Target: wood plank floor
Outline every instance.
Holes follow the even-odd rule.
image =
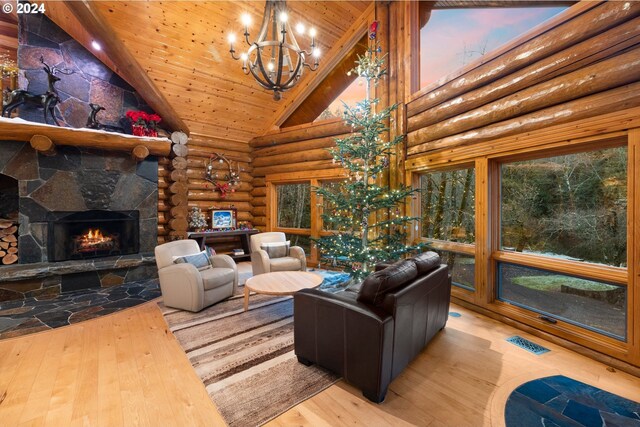
[[[176,340],[168,330],[156,304],[152,302],[119,313],[46,332],[0,341],[0,426],[212,426],[224,424]],[[509,392],[522,383],[541,376],[562,374],[634,400],[640,399],[640,379],[624,373],[607,370],[607,366],[457,306],[451,307],[463,317],[450,318],[446,328],[391,386],[385,402],[380,405],[369,404],[354,387],[341,382],[295,407],[271,422],[271,426],[342,426],[351,425],[374,426],[502,426],[504,405]],[[550,353],[537,357],[506,342],[504,338],[518,333],[552,349]]]

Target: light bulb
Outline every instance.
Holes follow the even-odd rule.
[[[287,22],[288,18],[288,16],[286,12],[281,12],[279,16],[279,19],[281,23],[283,23]]]
[[[305,27],[302,23],[298,23],[296,26],[296,30],[298,34],[304,34],[305,28]]]
[[[228,40],[230,44],[231,44],[235,43],[236,39],[236,38],[235,34],[231,33],[228,36]]]
[[[247,27],[251,24],[252,20],[250,15],[247,13],[243,13],[241,16],[241,23],[246,27]]]
[[[247,53],[242,53],[240,57],[241,57],[241,60],[246,62],[248,58],[248,57]]]
[[[319,48],[315,48],[313,51],[313,55],[315,58],[319,58],[321,53],[321,52]]]
[[[93,40],[91,44],[94,50],[100,51],[102,49],[100,44],[97,41]]]
[[[316,29],[315,28],[311,28],[309,31],[309,35],[312,37],[316,37],[317,33]]]
[[[271,62],[270,61],[267,65],[267,69],[270,71],[273,71],[274,69],[274,64]]]

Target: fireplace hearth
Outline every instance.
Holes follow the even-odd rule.
[[[53,212],[49,214],[48,229],[48,261],[62,261],[121,255],[134,254],[139,253],[139,211],[119,211],[92,210],[80,212]]]

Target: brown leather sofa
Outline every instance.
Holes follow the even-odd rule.
[[[306,365],[316,364],[338,374],[362,390],[365,397],[377,403],[383,402],[389,385],[445,325],[448,318],[451,282],[447,266],[440,263],[440,258],[435,252],[426,252],[416,257],[398,262],[372,274],[364,281],[358,293],[346,291],[332,294],[313,289],[307,289],[297,292],[294,297],[294,324],[295,352],[300,362]]]

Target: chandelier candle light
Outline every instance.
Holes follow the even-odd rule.
[[[260,86],[274,93],[273,97],[276,101],[281,99],[283,92],[288,90],[295,86],[301,77],[305,66],[314,72],[318,67],[320,50],[316,45],[317,32],[315,28],[310,28],[308,34],[311,38],[310,51],[303,50],[299,47],[294,34],[290,27],[286,1],[282,0],[266,1],[264,16],[257,39],[253,43],[249,41],[250,34],[251,16],[246,13],[242,15],[241,21],[244,26],[244,40],[249,47],[247,51],[237,56],[234,44],[236,40],[235,34],[229,34],[230,52],[233,59],[242,61],[242,69],[245,74],[252,74]],[[305,35],[305,25],[299,22],[296,26],[296,30],[299,35]],[[309,65],[306,61],[308,56],[313,56],[314,60],[313,65]]]

